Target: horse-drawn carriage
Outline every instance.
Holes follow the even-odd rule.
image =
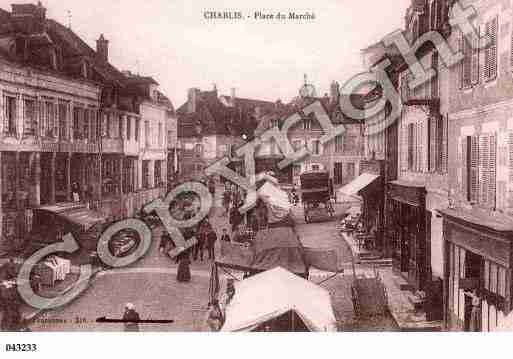
[[[331,219],[334,215],[334,209],[331,202],[332,192],[332,184],[328,172],[310,172],[302,174],[300,177],[301,185],[301,198],[304,209],[305,222],[311,222],[316,217],[324,219]]]

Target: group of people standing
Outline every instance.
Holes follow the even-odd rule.
[[[175,259],[178,263],[177,280],[180,282],[189,282],[191,278],[190,265],[192,261],[203,261],[208,255],[208,260],[215,260],[215,244],[218,238],[215,230],[210,222],[208,215],[194,228],[189,228],[185,229],[183,234],[186,241],[190,241],[194,237],[197,241],[196,243],[177,255]],[[160,248],[162,253],[166,254],[176,247],[168,233],[164,233],[161,238]]]

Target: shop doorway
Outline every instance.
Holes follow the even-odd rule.
[[[52,177],[53,177],[51,165],[52,161],[52,153],[46,152],[41,153],[41,158],[40,163],[41,167],[40,196],[41,204],[44,205],[50,204],[52,200]]]

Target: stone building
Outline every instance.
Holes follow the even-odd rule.
[[[97,42],[96,52],[70,29],[46,17],[46,9],[40,4],[12,5],[12,12],[0,10],[0,133],[2,203],[0,213],[2,242],[9,247],[18,247],[23,244],[24,236],[31,228],[32,209],[59,203],[61,209],[82,207],[87,199],[92,209],[99,211],[108,219],[124,218],[131,215],[145,203],[163,194],[165,190],[167,163],[167,126],[170,101],[160,93],[154,80],[120,72],[108,62],[108,42],[102,35]],[[80,193],[80,203],[72,203],[71,187],[76,182]],[[155,140],[142,141],[146,136]],[[144,173],[149,180],[143,183]]]
[[[450,29],[448,25],[449,1],[440,0],[428,1],[418,1],[414,0],[406,11],[404,36],[417,50],[416,55],[424,69],[433,69],[435,74],[428,82],[414,88],[410,85],[414,79],[406,62],[397,70],[399,91],[402,103],[402,113],[398,120],[398,173],[397,180],[389,182],[386,202],[387,210],[387,235],[393,247],[392,257],[394,269],[403,274],[414,291],[418,291],[420,301],[425,301],[425,307],[428,319],[442,320],[441,308],[443,288],[442,283],[444,274],[443,261],[443,241],[442,222],[438,211],[448,206],[448,138],[449,89],[447,85],[447,68],[443,66],[436,48],[429,42],[420,43],[423,34],[433,31],[446,38],[450,35]]]
[[[234,150],[252,137],[257,124],[256,117],[266,113],[276,105],[272,102],[262,101],[237,97],[233,89],[231,96],[219,96],[216,87],[210,91],[203,91],[193,88],[188,91],[188,100],[177,110],[178,128],[178,137],[180,145],[180,177],[185,178],[203,178],[205,168],[216,160],[228,155],[232,160],[230,167],[242,174],[244,166],[242,160],[235,155]]]
[[[301,173],[315,171],[327,171],[333,180],[335,188],[338,188],[354,179],[359,172],[359,164],[363,156],[363,127],[361,122],[350,118],[343,113],[340,103],[347,99],[353,102],[353,106],[362,106],[363,97],[358,95],[340,95],[338,84],[334,82],[331,87],[330,95],[327,94],[323,97],[314,97],[314,86],[305,82],[298,96],[287,105],[278,103],[274,110],[258,119],[257,135],[272,127],[276,126],[281,129],[287,118],[293,115],[299,115],[302,119],[289,129],[287,134],[291,145],[295,151],[305,146],[310,154],[304,159],[282,170],[274,169],[280,172],[279,176],[283,182],[298,185]],[[320,103],[333,125],[344,125],[345,131],[334,139],[322,145],[320,139],[325,133],[314,113],[305,113],[305,108],[316,102]],[[257,155],[257,159],[271,156],[277,164],[283,157],[278,145],[273,141],[269,143],[264,143]]]
[[[448,330],[472,330],[470,319],[472,304],[470,292],[476,289],[481,302],[479,309],[481,319],[477,330],[491,331],[499,327],[512,308],[513,220],[513,121],[511,115],[513,108],[513,54],[512,50],[513,28],[513,8],[510,1],[487,0],[467,2],[478,12],[475,22],[481,35],[490,37],[490,45],[482,50],[473,45],[479,41],[475,35],[465,39],[459,30],[453,31],[450,38],[450,45],[461,50],[465,56],[460,65],[452,67],[449,72],[446,85],[450,93],[449,104],[449,164],[448,169],[449,177],[450,205],[442,213],[443,218],[446,292],[444,297],[445,321]]]

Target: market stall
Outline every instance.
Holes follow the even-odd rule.
[[[278,267],[239,282],[235,283],[235,293],[225,308],[224,323],[220,331],[230,332],[251,331],[313,331],[317,332],[336,331],[336,321],[329,292],[325,289],[282,268]]]
[[[290,227],[282,227],[278,228],[271,228],[259,231],[256,235],[252,243],[248,244],[229,243],[227,242],[221,243],[221,257],[214,262],[218,267],[234,269],[252,274],[257,273],[280,266],[300,276],[308,277],[308,266],[305,261],[304,256],[304,249],[294,229]]]

